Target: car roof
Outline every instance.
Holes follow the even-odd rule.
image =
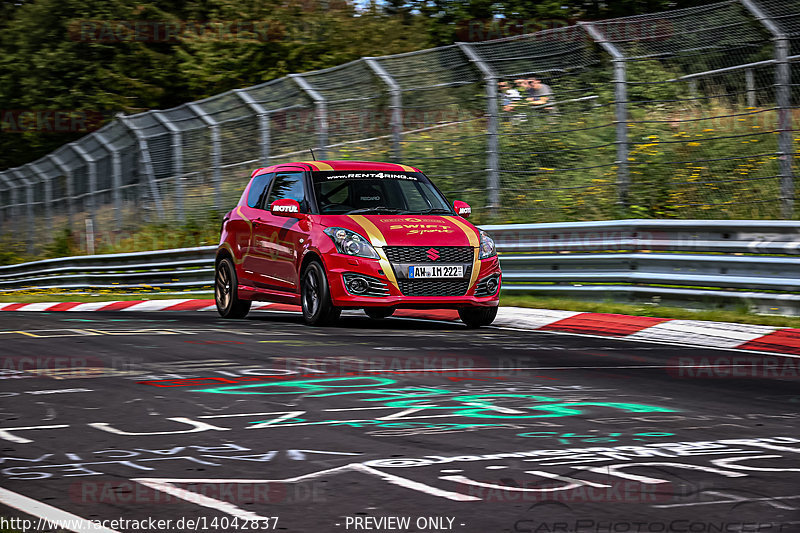
[[[310,167],[311,170],[326,171],[357,171],[362,170],[392,171],[421,172],[417,168],[397,163],[376,162],[368,161],[338,160],[324,160],[320,161],[302,161],[292,162],[260,168],[253,172],[253,176],[277,170],[279,167],[290,166],[303,166]]]

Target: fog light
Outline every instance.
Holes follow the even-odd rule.
[[[486,285],[488,295],[492,295],[496,293],[498,286],[498,278],[496,277],[495,277],[488,279]]]
[[[368,290],[368,285],[366,280],[359,277],[355,277],[350,279],[347,283],[348,290],[352,293],[357,294],[362,294]]]

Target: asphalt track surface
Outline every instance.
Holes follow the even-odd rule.
[[[345,316],[337,327],[309,328],[294,313],[258,312],[243,320],[225,321],[210,313],[8,313],[2,316],[2,373],[0,377],[2,518],[65,517],[52,508],[88,520],[171,520],[170,524],[106,522],[108,531],[248,531],[335,532],[342,531],[583,532],[800,532],[800,393],[797,374],[799,358],[500,328],[468,330],[459,324],[398,318],[376,321],[360,316]]]

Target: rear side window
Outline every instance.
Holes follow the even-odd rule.
[[[301,211],[305,211],[305,197],[304,176],[304,172],[277,172],[268,200],[264,207],[268,209],[273,202],[280,199],[292,199],[297,201],[301,207]]]
[[[263,208],[264,202],[264,197],[271,181],[274,176],[274,173],[266,173],[258,176],[254,178],[248,193],[247,205],[252,208]]]

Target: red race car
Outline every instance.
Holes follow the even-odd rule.
[[[502,274],[492,238],[462,218],[470,215],[470,205],[457,201],[452,205],[419,169],[399,164],[356,161],[313,161],[284,164],[256,169],[237,206],[225,215],[215,265],[215,300],[221,317],[242,318],[248,313],[252,301],[261,300],[301,305],[305,322],[315,325],[336,321],[342,309],[363,309],[372,318],[388,317],[398,308],[457,309],[462,321],[470,327],[489,325],[496,317]]]

